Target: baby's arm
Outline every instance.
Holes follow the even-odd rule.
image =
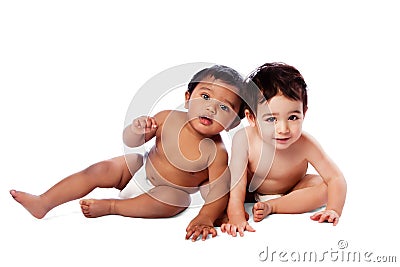
[[[248,158],[247,139],[245,129],[236,133],[232,142],[232,151],[230,164],[229,164],[231,172],[231,189],[227,211],[229,221],[221,226],[222,232],[226,232],[230,235],[235,236],[239,231],[240,236],[243,236],[245,230],[252,232],[256,231],[248,224],[246,219],[244,205],[247,187],[247,170]]]
[[[309,149],[307,149],[309,161],[317,171],[323,179],[327,185],[328,191],[328,200],[326,209],[311,216],[311,219],[321,222],[327,221],[333,223],[335,226],[338,222],[342,212],[346,198],[347,186],[345,179],[342,173],[335,163],[332,161],[317,142],[308,135],[307,140]]]
[[[186,239],[191,238],[194,242],[201,234],[204,241],[210,233],[214,238],[217,234],[213,224],[215,221],[224,211],[228,202],[229,190],[230,172],[227,166],[228,162],[228,155],[223,145],[217,144],[217,151],[215,159],[208,168],[209,176],[209,192],[205,199],[205,203],[199,212],[199,214],[191,221],[186,230]]]
[[[145,116],[141,116],[133,120],[133,122],[124,129],[123,136],[123,140],[126,145],[130,147],[137,147],[143,144],[154,137],[159,126],[164,121],[165,117],[170,111],[162,111],[153,117]]]

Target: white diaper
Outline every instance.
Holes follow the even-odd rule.
[[[257,202],[263,202],[274,199],[278,198],[284,195],[280,194],[264,194],[256,193],[255,192],[254,197]]]
[[[144,193],[149,191],[150,189],[154,188],[154,186],[147,177],[145,169],[146,162],[148,154],[147,152],[144,156],[143,161],[143,166],[136,172],[128,183],[123,190],[120,191],[119,196],[119,197],[124,199],[129,198],[133,198]]]

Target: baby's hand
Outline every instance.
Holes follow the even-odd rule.
[[[187,234],[186,235],[186,239],[190,239],[190,237],[192,241],[196,241],[199,236],[202,235],[202,241],[206,240],[207,236],[211,233],[212,237],[218,236],[216,230],[213,225],[213,224],[210,219],[204,216],[202,216],[198,215],[197,217],[192,220],[186,229]]]
[[[132,122],[131,127],[132,131],[137,134],[145,134],[150,132],[154,130],[158,127],[157,123],[154,117],[142,116],[137,118]]]
[[[241,237],[244,236],[244,231],[255,232],[255,230],[252,226],[251,227],[247,221],[245,221],[241,223],[230,223],[232,222],[225,223],[221,225],[221,230],[224,234],[225,232],[228,234],[234,237],[236,237],[238,231]]]
[[[327,222],[332,223],[333,223],[333,227],[337,225],[339,221],[339,217],[340,217],[336,211],[332,210],[325,210],[316,213],[310,217],[312,220],[317,221],[320,223],[327,221]]]

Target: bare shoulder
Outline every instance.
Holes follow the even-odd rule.
[[[302,132],[302,134],[299,140],[302,145],[307,146],[319,146],[319,144],[317,140],[310,134],[306,132]]]
[[[306,158],[317,171],[320,175],[326,181],[333,177],[344,177],[340,170],[334,162],[324,150],[317,140],[309,134],[305,133],[301,137],[303,141],[305,154],[306,154]]]
[[[237,131],[234,135],[232,141],[232,145],[239,146],[244,146],[248,144],[249,142],[249,137],[253,135],[251,127],[248,126]]]
[[[325,153],[324,152],[323,149],[317,140],[311,134],[304,132],[303,132],[299,140],[299,143],[302,150],[309,156],[313,155],[314,156],[320,155],[318,156],[320,156]]]
[[[154,117],[156,120],[158,124],[162,125],[167,119],[171,119],[170,122],[174,122],[185,119],[185,112],[173,110],[163,110],[154,115]]]
[[[154,116],[156,119],[157,120],[164,121],[167,117],[171,115],[175,115],[175,111],[173,110],[165,110],[161,111],[155,114]]]
[[[237,131],[233,137],[232,141],[231,154],[231,160],[234,164],[238,164],[242,161],[247,161],[247,159],[249,155],[250,148],[249,147],[251,143],[250,138],[255,136],[252,132],[250,127],[246,127]]]

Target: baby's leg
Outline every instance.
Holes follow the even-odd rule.
[[[260,221],[270,214],[275,213],[284,213],[289,214],[302,213],[310,211],[320,207],[326,203],[327,199],[327,187],[320,176],[308,174],[304,177],[293,189],[290,193],[284,196],[264,202],[257,202],[253,208],[253,215],[255,223]]]
[[[121,189],[128,183],[132,176],[130,170],[138,169],[143,163],[142,155],[137,154],[133,154],[129,156],[129,162],[135,161],[129,169],[124,156],[119,157],[97,163],[84,170],[69,176],[60,181],[44,193],[38,196],[15,190],[11,190],[10,193],[16,201],[22,205],[36,218],[43,218],[50,210],[59,205],[85,196],[97,187],[106,188],[114,188]]]
[[[85,216],[91,218],[112,214],[125,216],[128,217],[151,218],[162,218],[171,217],[185,210],[190,204],[190,196],[187,192],[168,186],[158,186],[153,188],[149,192],[130,199],[107,199],[99,200],[89,199],[80,201],[82,211]]]

